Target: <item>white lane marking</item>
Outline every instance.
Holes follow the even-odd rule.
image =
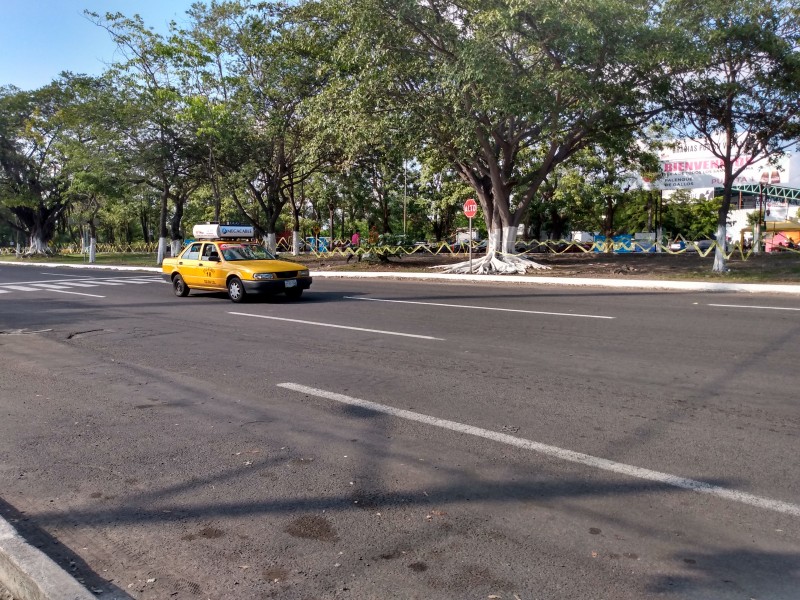
[[[8,290],[4,290],[0,289],[0,294],[6,293],[10,293],[9,292]]]
[[[83,278],[82,276],[75,275],[71,275],[59,273],[46,273],[42,272],[41,274],[45,275],[49,275],[53,276],[62,277]]]
[[[410,304],[445,307],[482,310],[506,312],[532,314],[558,316],[604,319],[614,319],[617,317],[609,316],[593,315],[570,313],[565,313],[525,310],[521,309],[512,309],[454,304],[438,303],[414,301],[384,299],[361,297],[355,297],[345,296],[346,299],[363,300],[367,301]]]
[[[229,312],[229,314],[241,316],[245,316],[266,319],[327,327],[341,329],[398,336],[429,340],[444,341],[444,339],[435,337],[422,335],[371,329],[325,323],[294,319],[276,317],[236,312]]]
[[[107,281],[101,280],[90,280],[96,285],[118,286],[124,285],[124,284],[116,282]]]
[[[58,284],[46,283],[42,283],[32,284],[34,287],[34,289],[63,290],[63,283],[59,282]]]
[[[89,283],[76,281],[70,281],[68,282],[60,282],[59,285],[71,287],[97,287],[97,285],[93,283]]]
[[[5,286],[12,284],[17,285],[52,284],[78,281],[93,282],[101,280],[91,277],[82,277],[78,279],[50,280],[27,281],[11,282],[8,284],[0,284],[0,285]],[[161,279],[157,278],[150,279],[143,281],[141,277],[132,277],[126,278],[123,277],[119,278],[110,278],[109,281],[118,282],[138,282],[142,283],[147,282],[154,282],[161,281]]]
[[[717,304],[708,304],[708,306],[716,307],[739,308],[774,310],[800,311],[800,308],[784,307],[761,306],[741,305]]]
[[[47,288],[47,291],[50,291],[58,293],[77,295],[92,297],[99,298],[105,298],[106,296],[99,295],[86,293],[75,292],[58,289],[52,288]]]
[[[42,289],[53,292],[85,296],[101,298],[106,298],[104,296],[93,294],[75,292],[71,291],[63,290],[61,286],[66,285],[66,283],[58,284],[58,285],[39,283],[41,284],[35,284],[36,288],[33,289]]]
[[[126,283],[139,284],[145,284],[152,283],[160,281],[159,279],[151,279],[145,280],[129,278],[124,278],[120,279],[107,279],[106,281]]]
[[[2,287],[6,289],[17,291],[40,291],[36,288],[19,285],[3,284]]]
[[[328,391],[293,383],[280,383],[278,387],[359,407],[385,414],[457,432],[463,433],[528,450],[559,459],[636,478],[657,482],[679,488],[706,494],[768,510],[800,517],[800,505],[758,496],[734,489],[730,489],[700,481],[629,465],[501,433],[380,404]]]

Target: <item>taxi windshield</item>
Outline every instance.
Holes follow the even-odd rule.
[[[227,261],[256,260],[274,260],[274,256],[269,253],[264,247],[256,244],[221,244],[223,258]]]

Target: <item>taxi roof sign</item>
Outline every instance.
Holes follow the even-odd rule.
[[[197,239],[223,239],[252,238],[254,235],[254,228],[251,226],[229,225],[212,224],[209,223],[205,224],[198,224],[193,227],[193,236]]]

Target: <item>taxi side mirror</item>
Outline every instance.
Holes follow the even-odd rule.
[[[219,256],[210,256],[208,259],[209,262],[220,262],[220,260]]]

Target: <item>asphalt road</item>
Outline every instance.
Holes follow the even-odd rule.
[[[800,297],[629,291],[601,289],[318,279],[299,303],[278,299],[235,305],[218,293],[178,298],[153,274],[0,267],[0,514],[102,598],[408,598],[443,599],[640,598],[793,599],[800,597],[800,411],[797,358],[800,354]]]

